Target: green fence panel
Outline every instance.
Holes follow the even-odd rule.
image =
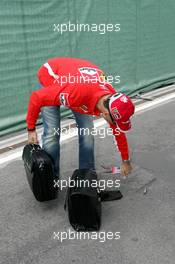
[[[38,88],[36,73],[39,67],[50,57],[65,56],[70,56],[84,58],[92,61],[101,67],[107,75],[113,76],[114,80],[113,84],[116,89],[133,95],[140,91],[148,91],[163,85],[175,82],[175,62],[174,58],[175,50],[175,36],[174,32],[175,18],[175,2],[172,0],[162,1],[164,0],[97,0],[91,1],[69,0],[63,1],[53,0],[49,1],[43,0],[1,0],[0,5],[0,73],[1,78],[0,87],[0,135],[2,135],[22,129],[26,127],[25,120],[28,102],[31,91]],[[93,24],[97,24],[98,32],[94,29],[85,32],[80,30],[63,32],[60,34],[54,25],[69,24],[69,23],[78,25],[82,24],[87,25],[92,29]],[[107,31],[107,24],[119,25],[120,31]],[[65,116],[71,112],[63,108],[62,114]]]

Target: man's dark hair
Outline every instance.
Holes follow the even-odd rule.
[[[109,105],[110,97],[106,99],[103,103],[104,107],[108,109],[109,111]]]
[[[109,103],[111,96],[110,97],[106,99],[103,103],[104,107],[108,109],[110,116],[113,122],[114,120],[110,112],[109,105]]]

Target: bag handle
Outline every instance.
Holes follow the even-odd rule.
[[[40,150],[42,148],[37,144],[30,144],[32,147],[31,153],[32,152],[36,150]]]

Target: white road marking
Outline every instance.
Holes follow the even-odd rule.
[[[163,104],[167,103],[171,100],[175,98],[175,93],[171,93],[171,94],[163,96],[160,98],[158,98],[153,101],[146,102],[140,105],[136,106],[136,110],[135,113],[138,114],[138,113],[140,114],[146,111],[162,105]],[[10,161],[18,159],[21,159],[23,147],[19,149],[21,150],[16,151],[14,150],[10,153],[1,154],[0,165],[1,165]],[[70,134],[66,135],[62,135],[60,141],[62,144],[69,139],[70,139],[76,136],[77,134],[76,130]],[[97,128],[106,125],[106,121],[103,119],[99,119],[94,122],[94,127]]]

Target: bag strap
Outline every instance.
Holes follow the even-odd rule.
[[[123,196],[121,192],[119,191],[121,190],[113,191],[104,191],[106,190],[102,191],[101,190],[100,195],[102,203],[104,201],[111,201],[121,199]]]
[[[113,191],[109,191],[103,190],[105,191],[98,191],[97,194],[101,199],[101,202],[110,201],[118,200],[122,198],[123,196],[121,192],[119,191],[121,190]],[[66,211],[68,200],[69,191],[69,187],[68,186],[66,193],[66,195],[64,205],[64,210]]]

